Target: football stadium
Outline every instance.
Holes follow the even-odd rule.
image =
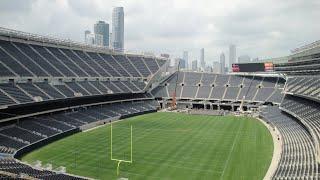
[[[142,55],[119,53],[99,47],[81,44],[13,30],[1,28],[0,45],[0,66],[1,70],[0,99],[1,108],[0,147],[0,175],[4,179],[169,179],[319,179],[319,152],[320,86],[319,71],[320,43],[316,42],[296,49],[287,62],[272,64],[272,71],[258,72],[242,72],[242,69],[256,68],[249,65],[235,65],[235,73],[221,74],[202,72],[183,71],[178,68],[168,73],[168,59]]]
[[[292,50],[290,55],[280,59],[269,59],[256,63],[234,63],[228,73],[199,71],[182,68],[180,62],[172,66],[169,57],[125,52],[105,47],[31,33],[0,27],[0,179],[56,179],[60,180],[77,179],[116,179],[205,180],[209,179],[248,180],[270,179],[281,180],[320,180],[320,40],[304,45]]]

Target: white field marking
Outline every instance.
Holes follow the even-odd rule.
[[[61,159],[65,159],[67,157],[73,156],[75,155],[71,153],[67,153],[63,155],[62,154],[61,158],[48,158],[47,161],[50,161],[56,159],[54,160]],[[166,160],[169,162],[174,162],[180,164],[187,164],[190,162],[182,161]],[[92,156],[94,152],[93,153],[87,152],[85,153],[81,153],[85,156],[88,157]],[[202,157],[195,158],[197,157],[192,158],[188,158],[184,157],[181,159],[188,160],[193,160],[201,158]],[[157,158],[150,156],[145,159],[162,160],[164,159]],[[136,162],[148,162],[145,160],[136,160]],[[153,153],[156,154],[163,154],[161,153]],[[217,161],[211,161],[214,162],[219,162]],[[198,165],[200,164],[198,163],[197,163]],[[190,165],[195,165],[193,164],[192,164]],[[202,164],[201,164],[199,165],[204,165]],[[221,172],[220,170],[219,172]]]
[[[221,171],[211,171],[213,170],[209,171],[211,170],[207,171],[209,170],[199,169],[192,168],[177,166],[178,165],[174,165],[166,164],[169,165],[171,167],[179,168],[193,170],[197,172],[197,171],[200,172],[198,171],[202,172],[200,171],[205,172],[219,173],[220,175]],[[157,166],[159,164],[155,164],[148,162],[150,163],[143,163],[145,164],[149,164],[153,166]],[[143,161],[142,162],[146,162],[144,161]],[[138,161],[140,162],[142,161]],[[155,176],[154,178],[156,178]]]
[[[146,135],[149,135],[147,133],[145,134],[142,137],[140,137],[138,139],[145,137]],[[50,160],[52,159],[53,160],[53,159],[60,159],[55,157],[50,158]],[[66,154],[66,156],[63,156],[63,157],[66,157],[66,156],[72,156],[72,154],[68,155]],[[83,154],[84,154],[90,155],[90,153],[88,152]],[[152,154],[159,154],[154,152]],[[194,158],[188,158],[188,159],[194,159]],[[93,153],[97,151],[92,151]],[[59,155],[61,157],[61,155]],[[86,150],[87,151],[87,150]],[[159,153],[160,154],[160,153]]]
[[[201,142],[197,142],[195,143],[200,144],[207,145],[208,143],[209,142],[204,142],[200,141]],[[157,154],[157,153],[153,152],[147,152],[146,150],[146,153]],[[123,148],[119,147],[117,148],[115,149],[117,150],[121,149]],[[232,137],[229,137],[225,139],[231,140],[231,138]],[[168,142],[166,141],[158,141],[161,142]],[[145,151],[139,151],[140,153]],[[233,141],[235,139],[233,138],[232,138]],[[158,154],[162,154],[160,153],[158,153]],[[235,132],[234,134],[236,134]]]
[[[106,122],[105,124],[99,125],[92,128],[90,128],[86,130],[82,131],[83,132],[88,132],[99,128],[102,127],[109,125],[110,125],[110,122]],[[124,121],[122,120],[127,120],[127,118],[123,119],[118,119],[112,122],[113,124],[119,122]]]
[[[147,133],[151,133],[149,132],[156,133],[157,131],[162,132],[164,132],[169,133],[174,135],[178,135],[186,133],[190,133],[190,132],[182,130],[169,130],[155,129],[154,131],[150,128],[143,132]],[[215,135],[219,135],[228,136],[228,135],[234,137],[232,136],[238,133],[234,132],[228,132],[226,135],[226,133],[222,131],[220,132],[218,131],[213,133],[215,133]],[[214,140],[217,138],[213,137],[202,137],[199,139],[210,140]],[[127,130],[131,128],[127,128],[117,127],[117,129],[123,129]],[[203,135],[205,136],[208,135],[212,135],[212,133],[207,133]],[[125,137],[127,136],[120,134],[122,135],[118,135],[118,137],[122,137],[121,136]],[[134,128],[137,130],[141,129],[142,130],[144,129],[142,128]],[[245,133],[247,132],[245,131],[239,131]],[[148,139],[150,139],[153,137],[148,137]],[[159,138],[155,138],[153,139],[157,139]],[[246,135],[249,136],[251,135]]]
[[[172,165],[168,163],[162,163],[162,165],[164,165],[168,167],[173,167],[173,168],[189,170],[193,171],[202,172],[213,173],[217,173],[219,174],[223,171],[213,170],[203,169],[191,167],[188,167],[176,165]],[[149,161],[140,160],[135,163],[137,164],[145,164],[151,166],[159,167],[159,164],[157,163],[153,163]],[[97,167],[99,166],[94,166],[82,164],[79,164],[76,166],[81,167]],[[70,163],[64,163],[64,165],[68,165],[72,166],[73,164],[73,162],[68,162]],[[107,170],[113,171],[112,169],[113,168]],[[158,160],[162,160],[164,159],[160,159]]]
[[[221,172],[222,171],[214,170],[209,170],[196,168],[192,167],[188,167],[176,165],[172,165],[167,163],[162,164],[168,167],[171,167],[179,169],[184,169],[193,171],[202,172],[216,173],[220,174]],[[145,164],[151,166],[159,167],[159,164],[157,163],[152,163],[149,161],[139,161],[139,164]],[[79,164],[76,166],[81,167],[95,167],[95,168],[99,166],[94,166],[82,164]],[[70,163],[63,163],[64,166],[68,166],[68,165],[72,166],[73,164],[73,162],[68,162]],[[113,171],[113,168],[107,169],[105,169],[101,167],[102,169],[106,170]]]
[[[108,122],[105,124],[99,125],[92,128],[90,128],[86,130],[82,131],[83,132],[88,132],[99,128],[102,127],[109,125],[110,125],[110,122]],[[115,123],[121,122],[121,121],[129,119],[130,118],[126,118],[122,119],[117,119],[111,122],[114,124]],[[135,117],[130,117],[133,118]]]
[[[171,142],[173,137],[167,136],[169,137],[158,137],[160,138],[154,137],[149,137],[151,136],[148,132],[149,136],[144,139],[144,142],[159,143],[168,142],[168,139],[170,143]],[[199,137],[195,143],[201,145],[201,144],[205,144],[211,142],[212,142],[217,139],[215,138],[209,138]],[[223,136],[225,140],[226,139],[234,139],[234,136],[238,133],[229,133],[224,136],[223,135],[225,134],[219,134],[215,133],[210,135],[220,136],[219,137]],[[126,136],[117,136],[115,137],[125,139],[128,137]],[[175,133],[171,135],[175,135],[175,139],[177,136],[178,135],[182,135],[179,133],[180,134],[175,134]],[[249,136],[245,138],[247,139],[252,138]],[[181,139],[177,139],[175,140],[179,140]],[[151,131],[150,133],[152,133]],[[97,140],[99,140],[98,138]]]
[[[137,176],[141,176],[150,178],[159,179],[164,179],[161,177],[154,176],[139,174],[140,173],[135,173],[126,171],[122,171],[122,173],[135,175]],[[98,166],[93,166],[80,164],[76,166],[81,167],[95,167],[95,168]],[[106,169],[101,167],[103,170],[104,171],[114,172],[114,168]],[[63,165],[67,165],[69,164],[71,166],[74,164],[72,163],[66,163]],[[85,176],[74,175],[79,177],[83,177]],[[89,177],[84,177],[87,178]],[[93,178],[88,178],[91,179]]]
[[[154,133],[156,133],[156,132],[148,131],[147,133],[150,135],[151,137],[147,137],[148,138],[147,140],[154,141],[154,140],[163,140],[166,141],[167,140],[167,138],[173,138],[168,136],[168,137],[160,137],[158,138],[157,135],[159,135],[159,134],[154,134]],[[217,136],[223,136],[227,138],[233,139],[234,135],[236,135],[238,133],[228,132],[226,135],[225,133],[216,133],[216,132],[214,132],[210,134],[205,134],[209,136],[209,135],[213,135],[213,134]],[[213,141],[213,140],[216,140],[216,138],[215,137],[208,138],[208,137],[199,137],[199,141],[203,141],[206,142],[206,141]],[[172,133],[170,133],[170,135],[183,135],[184,133],[174,133],[172,132]],[[118,138],[124,138],[127,137],[127,136],[124,135],[118,135],[116,137],[118,137]],[[252,138],[253,136],[247,135],[246,139],[247,138],[249,139]],[[153,134],[150,135],[150,133],[153,133]],[[156,137],[152,137],[152,135]],[[166,134],[168,134],[167,132]],[[190,131],[189,134],[190,134]]]
[[[90,155],[91,153],[100,152],[100,151],[103,152],[106,150],[100,150],[105,148],[105,146],[98,146],[99,149],[92,150],[86,149],[85,150],[83,153],[87,155]],[[138,154],[142,154],[155,155],[160,155],[164,153],[153,152],[155,151],[153,151],[139,150]],[[231,139],[231,138],[227,138],[226,140],[231,141]],[[200,143],[199,145],[205,144],[209,144],[207,143]],[[165,141],[161,141],[160,144],[164,142]],[[192,158],[186,158],[189,159],[194,159]],[[117,148],[115,149],[119,149],[121,148]],[[233,137],[232,140],[234,140],[234,139]],[[184,159],[187,157],[182,158]]]
[[[139,176],[150,178],[157,179],[162,179],[163,180],[163,177],[154,176],[139,174],[141,173],[134,173],[126,171],[122,171],[122,173],[126,174],[130,174],[134,175]]]
[[[105,150],[104,151],[105,146],[103,145],[104,146],[100,146],[96,147],[99,149],[91,150],[85,149],[82,153],[86,155],[94,154],[96,152],[104,152]],[[149,150],[150,151],[144,150],[139,150],[138,153],[139,154],[157,155],[163,155],[163,153],[156,152]],[[200,157],[198,157],[190,158],[189,156],[189,158],[185,157],[181,158],[184,159],[196,159]],[[123,148],[116,148],[116,150],[121,149]],[[228,139],[228,141],[231,141],[231,139]],[[205,145],[205,143],[201,143],[202,146],[202,144]],[[208,144],[207,142],[206,145]],[[82,147],[81,150],[83,149]],[[185,149],[184,147],[183,149]]]
[[[227,160],[224,166],[224,168],[221,175],[220,179],[222,179],[224,175],[226,168],[229,163],[229,161],[231,157],[231,155],[233,151],[235,144],[237,141],[239,134],[241,127],[242,129],[243,123],[242,121],[241,126],[239,126],[236,137],[233,142],[231,150],[229,152]]]
[[[188,129],[176,129],[170,130],[158,128],[134,128],[137,129],[141,129],[147,131],[157,131],[172,132],[178,132],[176,133],[180,132],[178,133],[184,132],[188,133],[194,129],[186,128]],[[118,127],[118,129],[129,129],[131,128],[123,127]]]
[[[167,167],[171,167],[180,169],[184,169],[193,171],[206,172],[215,173],[219,173],[219,174],[223,171],[214,170],[202,169],[193,167],[189,167],[174,165],[172,165],[168,163],[161,163],[161,165],[165,165]],[[145,161],[141,160],[138,162],[143,162],[143,164],[147,164],[153,166],[159,167],[159,164],[157,163],[153,163],[149,161]]]
[[[89,152],[87,148],[84,153],[83,151],[82,153],[86,155],[90,155],[91,154],[90,151]],[[50,159],[51,160],[58,159],[60,158],[53,157],[48,159]],[[152,154],[160,154],[162,153],[150,152],[149,153]],[[64,157],[68,156],[72,156],[72,153],[68,155],[66,153],[66,156],[62,156]],[[92,153],[96,152],[96,150],[92,150]],[[195,159],[193,158],[185,158],[188,159]],[[62,157],[61,155],[61,154],[58,156]],[[147,153],[149,152],[147,150],[146,153]],[[146,133],[143,137],[146,135],[147,135]],[[102,137],[101,139],[103,139]]]
[[[86,130],[82,131],[83,132],[87,132],[92,130],[97,129],[101,127],[103,127],[111,124],[110,123],[110,122],[108,122],[105,124],[99,125],[92,128],[90,128]],[[126,118],[122,119],[117,119],[113,121],[112,122],[113,124],[118,122],[122,122],[121,121],[129,119],[130,118]],[[136,118],[134,117],[129,117],[132,118]],[[143,120],[146,119],[145,117]]]
[[[55,156],[51,158],[46,159],[49,160],[59,159],[63,157],[64,159],[64,157],[73,156],[73,152],[72,154],[73,151],[69,152],[71,153],[66,153],[65,155],[61,155],[61,153],[57,159]],[[83,154],[88,155],[92,154],[89,152],[92,152],[87,150],[89,149],[86,149],[84,154],[84,152],[81,153]],[[148,135],[147,133],[142,136],[138,138],[135,139],[141,139]],[[92,150],[93,153],[97,151],[96,150]]]
[[[183,166],[173,165],[166,163],[163,164],[167,166],[167,167],[171,167],[179,169],[183,169],[190,170],[198,172],[205,172],[212,173],[216,173],[220,174],[221,172],[222,171],[213,170],[199,169],[201,168],[187,167]],[[139,160],[138,162],[142,164],[146,164],[150,166],[154,166],[158,167],[160,165],[157,163],[153,163],[149,161]],[[92,167],[92,166],[91,166],[83,164],[79,164],[76,166],[83,167]],[[70,163],[65,163],[62,165],[66,166],[70,165],[71,167],[73,164],[73,162],[68,162]],[[140,176],[145,176],[145,175],[140,174],[136,173],[131,173],[127,172],[127,173],[131,174],[142,175]],[[161,177],[154,176],[150,176],[151,177],[155,178],[159,178]],[[103,170],[114,171],[111,169],[105,169]],[[93,166],[94,167],[98,167],[97,166]],[[125,172],[127,171],[123,171],[121,172]],[[148,176],[146,176],[146,177],[150,177]],[[158,159],[161,160],[163,159]],[[141,163],[142,162],[144,163]]]
[[[109,123],[105,123],[107,124],[98,125],[92,128],[87,129],[83,131],[80,132],[85,132],[83,133],[87,132],[100,128],[105,126]]]
[[[144,136],[148,135],[148,133],[147,133],[142,136]],[[144,137],[141,137],[138,139],[142,138]],[[152,124],[152,123],[153,122],[149,123]],[[170,124],[172,124],[171,122]],[[116,122],[117,122],[117,121],[116,120]],[[240,131],[240,130],[239,129],[239,131]],[[86,154],[86,153],[85,152],[85,154]],[[67,154],[66,153],[66,155],[67,155]],[[72,164],[72,163],[71,162],[71,164]]]
[[[148,158],[148,159],[161,160],[163,159],[155,158]],[[179,161],[178,163],[185,163],[183,161]],[[87,154],[88,153],[83,153],[85,154],[90,155],[90,153]],[[190,158],[188,159],[192,159],[194,158]],[[145,162],[147,161],[142,161]],[[160,154],[159,152],[158,154]],[[221,172],[220,170],[219,172]],[[169,164],[169,166],[170,166],[170,165]],[[171,164],[171,166],[172,166],[172,165]],[[179,165],[179,167],[180,167],[180,166]],[[204,170],[203,169],[203,171],[204,171]]]
[[[162,160],[164,159],[156,158],[154,157],[156,156],[151,156],[152,155],[163,155],[163,153],[152,152],[144,151],[139,151],[140,154],[143,153],[150,155],[150,156],[146,157],[144,158],[149,159],[158,160]],[[187,157],[189,158],[185,157],[180,158],[186,160],[198,160],[200,158],[202,157],[192,157],[194,158]],[[183,163],[185,164],[189,162],[184,161],[176,161],[178,160],[173,161],[167,160],[169,162],[174,162],[179,164],[183,164]],[[140,161],[146,162],[143,160],[138,160],[135,162],[142,162]]]
[[[62,157],[60,153],[57,157],[55,156],[54,156],[51,158],[45,159],[48,160],[52,160],[59,159],[63,157],[74,156],[74,151],[71,151],[70,153],[63,156]],[[148,133],[145,133],[144,135],[138,138],[134,138],[137,139],[134,141],[137,141],[144,138],[144,137],[148,135]],[[118,122],[123,120],[117,120],[119,121],[115,121]],[[149,123],[152,124],[152,123],[153,122]],[[145,119],[144,117],[143,119]]]
[[[144,133],[141,137],[134,138],[136,139],[132,141],[134,142],[139,141],[139,140],[144,138],[145,137],[149,135],[148,133]],[[152,123],[153,122],[149,123],[152,124]],[[121,148],[122,148],[122,147],[121,146]]]

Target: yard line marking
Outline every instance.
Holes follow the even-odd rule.
[[[176,172],[187,172],[186,177],[190,179],[202,177],[214,177],[214,179],[225,179],[224,175],[229,176],[229,173],[235,159],[230,159],[236,157],[238,148],[241,143],[245,141],[250,141],[258,135],[247,130],[245,122],[238,122],[239,124],[230,126],[229,124],[219,120],[210,123],[212,129],[208,129],[207,121],[201,121],[207,118],[201,118],[198,122],[192,121],[185,121],[174,119],[169,116],[165,116],[165,123],[159,123],[160,120],[155,120],[151,118],[143,118],[142,122],[133,123],[139,125],[136,131],[141,130],[135,137],[139,139],[143,138],[144,143],[141,144],[144,148],[136,152],[136,157],[144,157],[135,161],[137,166],[132,169],[122,170],[123,176],[144,177],[147,179],[158,179],[169,180],[171,175],[180,175]],[[58,164],[63,163],[68,165],[61,165],[74,169],[72,160],[76,158],[77,164],[76,170],[80,170],[89,169],[88,172],[93,173],[95,177],[99,178],[103,177],[102,174],[106,174],[106,177],[109,177],[108,173],[114,173],[113,165],[108,163],[108,153],[110,150],[108,139],[103,136],[109,130],[106,126],[104,130],[98,130],[97,133],[79,135],[82,137],[71,140],[67,143],[63,143],[61,147],[56,148],[60,153],[53,152],[51,159]],[[118,134],[119,140],[125,139],[126,135],[127,123],[117,125]],[[185,138],[185,133],[180,129],[190,129],[193,135],[188,138],[188,143],[181,143]],[[173,146],[179,147],[174,153],[170,154],[174,159],[168,159],[166,153],[167,149],[174,150]],[[216,139],[218,143],[223,142],[220,146],[216,145],[210,150],[210,142]],[[118,143],[119,150],[126,146],[122,143]],[[203,156],[206,152],[210,152],[218,150],[219,151]],[[182,154],[181,158],[176,157],[175,154]],[[222,125],[227,128],[218,128]],[[201,147],[201,150],[192,146]],[[162,167],[156,162],[161,162]],[[227,132],[230,128],[233,132]],[[64,159],[70,159],[70,161],[64,161]],[[158,140],[153,144],[149,143]],[[75,146],[70,148],[70,144]],[[119,153],[120,157],[122,157],[122,153]],[[209,139],[207,136],[213,136]],[[84,147],[82,141],[86,144]],[[87,163],[90,159],[91,163]],[[250,129],[253,130],[257,131],[257,129]],[[140,166],[143,170],[140,171]],[[227,168],[230,168],[228,173]],[[151,176],[145,175],[150,174]]]
[[[224,175],[226,168],[229,163],[230,158],[232,153],[234,149],[235,144],[237,141],[239,134],[241,128],[240,127],[242,127],[243,123],[242,121],[241,126],[240,125],[237,131],[236,137],[233,142],[231,150],[229,152],[227,160],[224,166],[224,168],[221,175],[220,179],[222,179]]]

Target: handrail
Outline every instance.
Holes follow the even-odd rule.
[[[91,50],[100,52],[104,52],[118,54],[122,54],[137,55],[145,57],[153,57],[159,59],[167,60],[167,58],[162,57],[158,56],[144,55],[142,53],[129,51],[130,50],[121,49],[121,50],[103,46],[84,44],[86,43],[76,41],[69,39],[65,39],[59,38],[49,35],[42,35],[15,30],[3,27],[0,26],[0,35],[5,36],[11,38],[17,38],[22,39],[31,40],[42,43],[47,43],[51,44],[64,46],[69,47],[74,47],[87,50]]]

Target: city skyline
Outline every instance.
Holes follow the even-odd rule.
[[[90,29],[95,22],[101,19],[111,24],[112,7],[121,6],[125,8],[125,26],[126,32],[124,36],[126,49],[135,52],[142,52],[167,53],[173,57],[181,57],[181,52],[188,51],[190,60],[199,58],[199,49],[202,47],[206,49],[206,62],[219,59],[220,52],[226,52],[226,59],[230,59],[227,52],[229,44],[237,44],[237,53],[249,55],[261,59],[288,55],[291,49],[320,39],[318,32],[320,25],[309,20],[320,17],[319,6],[319,1],[307,1],[298,0],[293,2],[263,1],[256,2],[248,1],[211,1],[201,0],[195,5],[192,1],[154,2],[145,1],[141,2],[107,1],[86,0],[76,1],[72,0],[68,1],[49,1],[45,0],[39,1],[19,1],[14,0],[1,2],[1,14],[0,18],[1,26],[28,32],[41,34],[45,33],[57,37],[66,38],[83,42],[83,33],[86,29]],[[267,9],[260,9],[266,7],[272,8],[272,13]],[[190,17],[190,8],[193,12]],[[286,21],[292,22],[289,26]]]
[[[109,24],[104,21],[100,20],[95,23],[93,27],[93,32],[92,34],[90,30],[85,30],[85,35],[84,42],[87,44],[94,45],[103,46],[114,49],[114,50],[119,51],[123,51],[124,49],[124,11],[123,7],[116,7],[112,10],[111,33],[110,31]]]

